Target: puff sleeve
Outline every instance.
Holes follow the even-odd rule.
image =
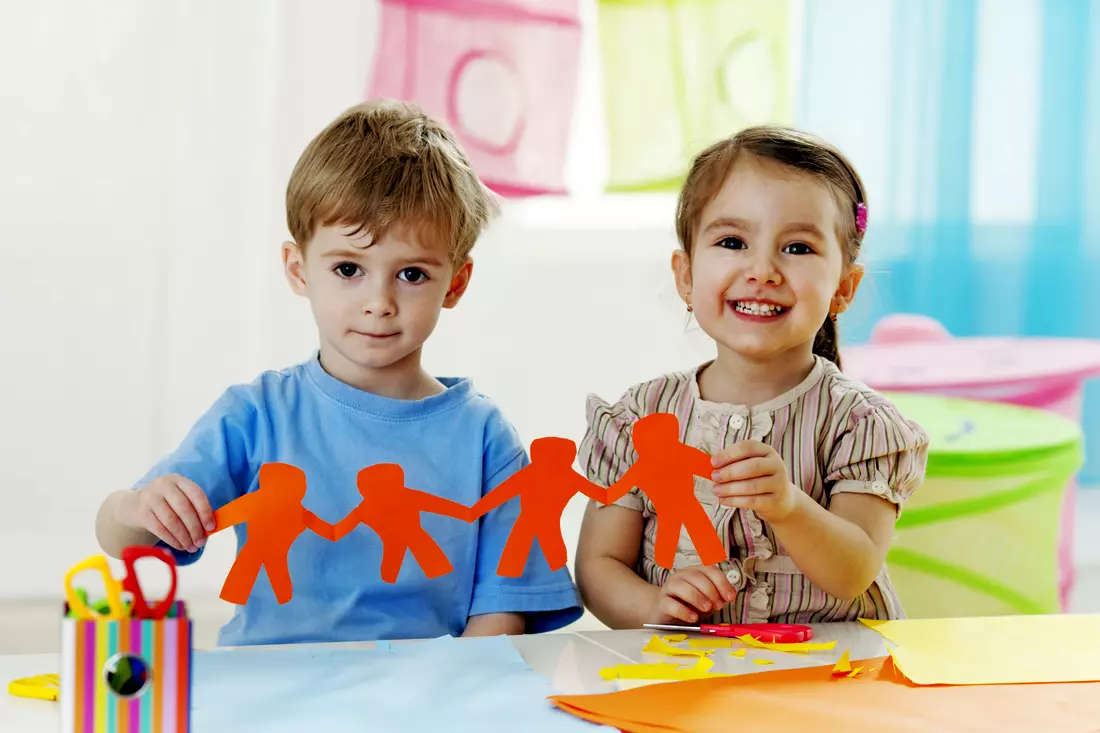
[[[927,463],[929,436],[920,425],[905,418],[896,407],[884,401],[874,405],[860,414],[850,414],[846,427],[840,432],[830,455],[824,482],[831,495],[847,492],[873,494],[895,504],[899,517],[906,501],[923,482]]]
[[[642,416],[634,390],[629,390],[615,405],[610,405],[594,395],[589,395],[586,404],[587,429],[578,450],[578,461],[585,476],[594,483],[605,488],[615,483],[637,459],[632,440],[633,425]],[[642,512],[645,507],[645,496],[635,486],[614,504]]]

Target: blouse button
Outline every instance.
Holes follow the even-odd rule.
[[[739,415],[733,415],[730,420],[730,425],[735,429],[741,429],[744,425],[744,418]]]

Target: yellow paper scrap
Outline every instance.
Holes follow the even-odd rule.
[[[674,634],[670,635],[663,636],[664,641],[671,644],[685,641],[687,638],[687,634]]]
[[[743,658],[746,657],[747,649],[745,648],[739,648],[741,649],[732,650],[729,652],[731,656]]]
[[[653,636],[641,652],[646,652],[676,656],[704,656],[712,653],[714,649],[687,649],[673,646],[665,642],[658,636]]]
[[[775,663],[771,660],[763,659],[754,659],[752,663],[759,665],[771,665]]]
[[[740,641],[752,647],[776,651],[796,653],[805,653],[810,651],[825,650],[830,650],[835,647],[836,641],[816,643],[788,643],[766,642],[760,641],[749,635],[743,635],[736,638]]]
[[[1016,684],[1100,681],[1100,614],[1052,614],[1040,615],[914,619],[883,621],[860,619],[863,623],[899,646],[890,652],[896,666],[906,678],[919,685]]]
[[[731,676],[725,673],[714,673],[710,671],[714,664],[713,660],[701,657],[696,660],[695,665],[685,666],[671,662],[665,662],[649,664],[623,664],[601,669],[599,674],[603,679],[612,680],[621,679],[644,680],[684,680]]]
[[[732,648],[733,640],[729,638],[712,637],[710,638],[692,639],[688,641],[689,646],[693,648]]]
[[[856,667],[851,670],[852,671],[846,676],[852,679],[862,672],[863,667]]]
[[[845,649],[845,652],[835,665],[832,671],[833,674],[844,674],[850,672],[852,668],[851,668],[849,656],[849,651]]]

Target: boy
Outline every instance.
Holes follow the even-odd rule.
[[[307,362],[228,389],[194,426],[177,450],[160,461],[132,489],[112,493],[100,507],[95,530],[104,552],[116,557],[127,544],[161,544],[170,547],[181,565],[196,561],[214,524],[214,510],[257,488],[260,465],[280,462],[302,468],[307,486],[303,503],[323,529],[301,534],[289,549],[288,565],[294,597],[282,605],[262,577],[219,635],[219,645],[338,641],[532,633],[560,628],[582,615],[579,596],[567,570],[549,571],[542,553],[532,553],[521,579],[497,576],[496,567],[519,507],[514,501],[474,522],[424,512],[420,522],[455,569],[431,578],[409,552],[395,583],[381,579],[382,542],[371,528],[361,525],[334,543],[323,530],[351,513],[362,500],[356,480],[360,470],[375,464],[400,464],[409,487],[470,506],[529,462],[523,444],[498,408],[464,379],[430,377],[421,366],[421,348],[434,330],[442,308],[455,308],[470,283],[470,249],[497,210],[491,193],[481,184],[450,131],[409,104],[385,101],[357,105],[338,117],[307,146],[293,172],[287,188],[287,220],[292,239],[282,249],[285,275],[293,291],[309,300],[319,332],[319,351]],[[246,522],[235,527],[240,549],[248,532]]]

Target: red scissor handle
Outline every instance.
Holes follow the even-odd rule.
[[[132,616],[141,619],[162,619],[166,617],[175,600],[177,585],[177,573],[175,559],[166,548],[151,546],[129,546],[122,550],[120,558],[125,567],[125,575],[122,581],[122,589],[131,594],[133,601]],[[134,564],[143,557],[150,557],[162,561],[170,568],[171,584],[166,596],[151,608],[140,585]]]
[[[812,628],[805,625],[783,624],[705,624],[700,626],[700,632],[721,637],[738,637],[748,635],[762,642],[781,643],[798,643],[807,642],[812,639]]]

